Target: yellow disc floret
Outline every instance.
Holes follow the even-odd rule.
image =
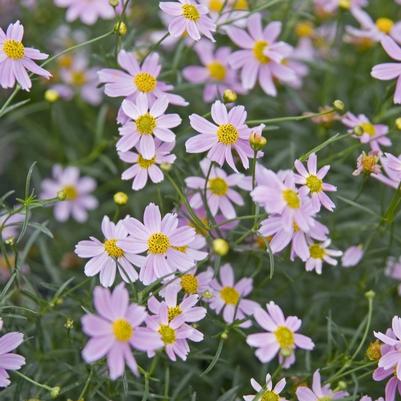
[[[116,239],[106,239],[104,243],[104,248],[107,254],[112,257],[117,258],[124,256],[124,250],[119,247],[116,245],[117,241]]]
[[[209,179],[208,186],[209,190],[214,194],[219,196],[223,196],[227,194],[228,188],[229,188],[227,183],[224,179],[219,177],[217,177]]]
[[[224,65],[221,62],[217,61],[213,61],[207,65],[208,70],[211,78],[217,81],[221,81],[225,79],[226,75],[226,69]]]
[[[165,345],[173,344],[175,342],[176,338],[176,334],[174,329],[167,325],[160,325],[159,330],[158,330],[160,334],[162,340]]]
[[[223,124],[218,127],[217,133],[218,141],[226,145],[231,145],[237,142],[238,138],[239,138],[239,134],[235,126],[230,123],[226,123],[228,124]]]
[[[323,186],[323,182],[320,178],[315,175],[309,175],[306,179],[306,184],[312,193],[316,193],[321,191]]]
[[[297,209],[300,207],[300,199],[297,193],[293,190],[289,189],[286,189],[282,191],[282,195],[285,201],[290,208]]]
[[[380,31],[386,34],[390,33],[393,28],[394,24],[394,23],[391,19],[383,17],[377,19],[375,24],[379,31]]]
[[[253,53],[255,57],[260,63],[265,64],[269,62],[270,61],[269,57],[264,54],[265,49],[268,45],[268,42],[263,40],[258,40],[260,41],[256,41],[253,47]]]
[[[161,232],[157,232],[159,233],[154,233],[149,237],[147,242],[148,246],[148,249],[151,254],[165,254],[170,247],[170,243],[169,239],[167,235]]]
[[[362,128],[363,132],[368,134],[371,138],[372,137],[375,135],[375,128],[373,124],[369,123],[364,123],[359,126]]]
[[[133,334],[133,328],[131,324],[125,319],[118,319],[113,322],[112,327],[113,333],[115,337],[118,341],[125,342],[129,341],[131,338]]]
[[[295,341],[294,338],[294,333],[288,328],[284,326],[280,326],[275,330],[274,334],[278,343],[279,343],[281,349],[288,350],[290,350],[294,348]]]
[[[234,288],[232,287],[223,287],[220,291],[220,296],[223,301],[227,304],[231,305],[235,305],[238,303],[240,296],[239,292]]]
[[[135,121],[136,126],[139,133],[143,135],[151,135],[156,127],[157,123],[156,118],[151,115],[151,114],[147,113],[138,117]]]
[[[309,246],[310,256],[315,259],[323,259],[323,258],[325,255],[325,250],[323,247],[316,243],[313,244]]]
[[[185,4],[183,5],[182,6],[182,15],[187,19],[195,22],[199,20],[200,18],[200,14],[198,10],[194,5],[190,4]]]
[[[139,164],[141,168],[146,169],[147,169],[155,163],[155,159],[157,158],[153,157],[153,158],[148,160],[143,158],[139,153],[137,163]]]
[[[178,306],[174,306],[176,307],[169,307],[168,310],[168,320],[169,322],[173,320],[175,317],[179,316],[182,312],[181,308]]]
[[[65,196],[65,200],[75,200],[78,196],[78,192],[75,186],[71,185],[67,185],[61,190],[64,192]]]
[[[261,401],[279,401],[280,398],[275,392],[267,390],[267,391],[264,392],[261,398]]]
[[[3,50],[7,57],[12,59],[15,60],[19,60],[23,59],[25,54],[25,50],[24,46],[22,42],[10,39],[6,39],[3,43]]]
[[[198,290],[198,280],[195,275],[189,274],[184,274],[180,279],[180,283],[183,290],[188,294],[196,294]]]
[[[146,72],[140,72],[136,74],[134,78],[134,82],[136,86],[140,92],[147,93],[151,92],[156,88],[157,82],[156,78],[150,74]]]

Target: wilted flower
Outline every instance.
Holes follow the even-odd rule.
[[[381,170],[379,163],[378,165],[379,159],[379,151],[370,151],[367,155],[363,150],[362,153],[358,156],[357,161],[357,167],[352,174],[356,177],[362,173],[370,175],[371,174],[379,174]]]

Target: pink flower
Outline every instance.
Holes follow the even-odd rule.
[[[210,300],[210,308],[218,314],[222,312],[224,321],[231,324],[236,320],[242,320],[251,315],[257,306],[258,306],[256,302],[243,298],[250,294],[253,288],[253,279],[245,277],[235,283],[234,278],[234,273],[231,265],[227,263],[220,268],[220,283],[215,277],[210,285],[213,292],[213,296]],[[249,319],[240,324],[240,327],[251,327],[251,322]]]
[[[167,143],[163,143],[156,139],[155,142],[155,154],[153,158],[146,160],[142,154],[130,151],[124,152],[118,152],[120,159],[133,165],[122,173],[121,178],[124,180],[129,180],[133,179],[132,185],[132,189],[137,191],[145,187],[149,178],[154,183],[159,183],[163,181],[164,177],[163,173],[159,166],[165,164],[173,164],[176,158],[176,155],[169,154],[175,145],[175,142]]]
[[[109,370],[110,378],[114,380],[123,375],[126,364],[134,374],[138,376],[138,368],[131,347],[137,350],[146,351],[150,352],[163,346],[158,336],[154,333],[149,332],[146,328],[139,326],[145,321],[147,314],[144,307],[129,302],[129,294],[122,282],[111,292],[107,289],[100,287],[96,287],[94,291],[94,303],[97,314],[88,313],[81,318],[83,332],[91,338],[82,351],[82,356],[87,363],[92,363],[102,358],[107,355],[107,361]]]
[[[185,106],[189,104],[180,96],[168,93],[173,87],[163,82],[158,80],[161,69],[159,62],[159,55],[155,53],[149,54],[140,66],[134,54],[121,50],[118,55],[117,62],[125,71],[114,69],[103,69],[98,72],[100,82],[105,84],[105,92],[107,96],[114,97],[126,97],[131,96],[130,100],[135,101],[136,97],[139,93],[145,94],[150,101],[163,96],[167,96],[169,103],[181,106]]]
[[[324,14],[332,14],[336,12],[340,6],[341,3],[337,0],[314,0],[314,5],[316,9],[319,16],[324,16]],[[361,7],[364,7],[368,4],[368,0],[351,0],[347,3],[349,3],[349,7],[352,11]]]
[[[151,283],[157,279],[169,274],[174,273],[176,270],[185,271],[194,266],[196,259],[189,253],[190,249],[189,245],[195,239],[195,229],[188,227],[178,227],[178,219],[176,215],[171,213],[166,214],[162,220],[159,207],[152,203],[145,208],[144,215],[144,224],[134,218],[130,217],[125,220],[125,226],[130,235],[128,239],[118,241],[117,245],[125,251],[139,254],[144,252],[148,253],[140,267],[140,280],[146,285]]]
[[[285,318],[281,308],[272,301],[266,305],[267,312],[260,307],[255,310],[254,315],[257,322],[266,332],[257,333],[248,335],[246,342],[251,346],[257,348],[256,355],[263,364],[270,361],[279,353],[279,362],[285,369],[293,364],[295,360],[295,354],[294,352],[297,347],[307,350],[313,350],[314,344],[310,338],[306,336],[297,333],[303,322],[295,316],[290,316]]]
[[[60,165],[54,165],[52,171],[53,179],[44,179],[41,184],[42,188],[41,199],[47,199],[54,198],[62,192],[66,199],[57,203],[54,208],[54,212],[55,218],[59,221],[64,222],[72,215],[75,220],[79,222],[83,222],[87,220],[88,216],[87,210],[91,210],[96,208],[98,204],[97,199],[90,194],[96,189],[96,183],[94,179],[90,177],[80,177],[80,172],[78,168],[74,167],[67,167],[63,170]]]
[[[258,393],[253,395],[246,395],[242,397],[246,401],[254,401],[259,399],[262,400],[269,400],[273,399],[279,401],[286,401],[285,397],[280,397],[280,394],[284,388],[286,384],[286,379],[284,378],[277,382],[273,389],[272,377],[268,372],[265,379],[265,385],[263,386],[258,383],[253,377],[251,381],[252,388]]]
[[[398,281],[401,281],[401,256],[397,259],[393,257],[389,257],[387,260],[386,264],[385,275],[394,279]],[[398,294],[401,295],[401,283],[398,287]]]
[[[214,51],[214,46],[210,41],[204,40],[200,40],[194,47],[196,53],[204,66],[189,66],[184,68],[182,73],[185,79],[192,83],[199,84],[206,84],[203,93],[203,98],[205,102],[211,102],[218,98],[222,98],[225,90],[229,89],[233,90],[237,93],[245,93],[237,78],[237,72],[230,67],[229,62],[231,55],[231,49],[227,47],[221,47]]]
[[[129,283],[137,280],[138,275],[133,265],[141,265],[143,261],[143,257],[137,255],[124,250],[117,245],[117,242],[128,237],[128,232],[124,226],[124,222],[122,219],[115,225],[107,216],[103,216],[101,228],[105,239],[103,243],[94,237],[90,237],[90,240],[79,241],[75,248],[75,253],[82,258],[90,258],[85,267],[85,274],[90,277],[100,274],[100,283],[105,287],[109,287],[114,283],[117,269],[125,282]]]
[[[385,153],[384,155],[380,157],[381,164],[386,175],[382,174],[379,169],[378,173],[372,174],[372,176],[387,185],[397,190],[401,181],[401,155],[397,157],[389,153]]]
[[[36,49],[24,46],[22,42],[24,29],[20,22],[16,21],[15,23],[8,26],[6,33],[0,28],[0,86],[3,88],[11,88],[15,86],[15,80],[20,85],[23,90],[29,91],[32,85],[31,80],[26,70],[48,79],[52,76],[49,72],[36,64],[33,60],[44,60],[49,56]]]
[[[335,205],[329,197],[324,193],[335,191],[337,190],[335,186],[323,182],[323,179],[329,171],[330,167],[329,165],[324,166],[317,170],[317,155],[314,153],[309,156],[307,163],[307,171],[300,160],[295,160],[294,164],[296,169],[299,174],[295,174],[295,182],[299,185],[303,185],[300,189],[301,193],[310,194],[313,205],[316,211],[319,211],[321,206],[322,206],[332,212],[335,207]]]
[[[136,146],[142,157],[147,160],[152,160],[155,156],[155,137],[163,142],[172,143],[175,141],[175,135],[170,129],[178,126],[181,122],[181,118],[176,114],[164,114],[168,106],[168,100],[166,96],[161,97],[155,100],[153,104],[149,105],[148,97],[144,94],[138,94],[135,104],[127,99],[122,102],[122,108],[128,117],[133,119],[120,127],[119,132],[122,137],[117,143],[117,150],[121,152],[125,152]]]
[[[229,27],[227,30],[228,35],[235,44],[243,49],[235,52],[231,56],[230,63],[234,69],[241,69],[241,78],[242,84],[245,90],[251,89],[255,86],[257,78],[264,92],[269,95],[276,96],[277,92],[273,79],[274,78],[284,82],[290,82],[296,80],[294,72],[282,62],[292,53],[292,48],[288,43],[276,41],[281,31],[281,23],[277,21],[271,22],[263,30],[262,23],[262,18],[260,13],[255,13],[248,18],[247,25],[247,31],[234,27]]]
[[[68,8],[66,16],[67,21],[71,22],[78,18],[84,23],[88,25],[92,25],[100,18],[108,20],[108,19],[112,19],[115,15],[115,13],[112,6],[110,5],[109,0],[95,0],[97,1],[89,0],[54,0],[55,4],[59,7]]]
[[[192,39],[197,41],[203,35],[212,41],[215,41],[212,34],[216,30],[216,26],[212,20],[207,15],[209,11],[208,7],[204,6],[193,0],[178,0],[180,1],[168,2],[159,2],[159,8],[167,14],[174,17],[169,24],[168,29],[171,36],[176,37],[180,37],[186,32]]]
[[[361,260],[364,254],[362,245],[358,245],[356,246],[352,246],[346,249],[342,257],[341,262],[343,267],[352,267],[357,265]]]
[[[232,219],[236,217],[236,213],[233,204],[244,206],[244,201],[240,194],[232,188],[237,187],[249,191],[251,188],[250,178],[238,173],[227,175],[224,170],[214,166],[211,169],[206,187],[206,198],[211,213],[214,217],[221,210],[222,214],[228,219]],[[202,198],[206,182],[206,179],[201,177],[188,177],[184,180],[188,188],[199,191],[190,198],[190,205],[195,209],[200,208],[203,204]],[[204,176],[208,176],[207,175],[211,161],[205,158],[200,164]]]
[[[200,133],[186,141],[186,151],[189,153],[201,153],[209,150],[207,157],[211,160],[217,162],[221,167],[226,161],[233,170],[237,172],[233,157],[232,151],[235,150],[240,158],[243,166],[246,170],[249,166],[249,158],[254,155],[249,143],[250,130],[246,123],[247,112],[243,106],[235,106],[228,113],[226,107],[221,101],[216,101],[211,108],[211,115],[215,125],[204,118],[196,114],[190,114],[190,123],[193,129]]]
[[[389,130],[387,125],[381,124],[372,124],[366,116],[362,114],[360,114],[357,116],[349,112],[342,117],[342,123],[347,126],[351,128],[349,131],[350,133],[354,133],[354,137],[358,138],[361,143],[368,143],[373,151],[381,151],[380,146],[391,146],[392,143],[390,139],[387,135]],[[361,130],[362,133],[360,134],[355,133],[355,127]]]
[[[391,80],[397,78],[396,89],[394,95],[394,103],[399,104],[401,103],[401,63],[384,63],[375,66],[372,68],[371,75],[373,77],[380,80]],[[390,37],[386,36],[381,41],[382,46],[388,55],[395,60],[401,61],[401,48]]]
[[[299,401],[318,401],[323,399],[327,399],[334,400],[341,399],[349,395],[346,391],[332,391],[329,384],[322,386],[321,382],[321,378],[319,370],[316,370],[313,375],[312,389],[305,386],[299,386],[296,391],[296,395]]]
[[[23,334],[18,332],[10,332],[0,337],[0,388],[6,387],[11,383],[8,376],[7,370],[19,370],[25,363],[25,358],[17,354],[11,352],[20,345],[23,341]]]
[[[371,173],[376,178],[380,175],[381,169],[380,165],[378,164],[379,160],[379,151],[370,151],[367,155],[363,150],[362,153],[358,156],[357,161],[357,168],[353,171],[352,175],[357,176],[362,173],[370,175]]]
[[[323,261],[333,266],[336,266],[338,262],[334,257],[338,257],[342,255],[342,251],[331,249],[327,249],[330,244],[332,240],[328,239],[321,243],[309,241],[309,250],[310,256],[307,260],[305,266],[306,271],[311,271],[315,270],[317,274],[322,274]]]

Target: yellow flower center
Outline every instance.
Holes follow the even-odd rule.
[[[279,326],[274,333],[276,339],[279,344],[281,349],[285,351],[284,352],[283,355],[288,356],[291,352],[291,351],[294,347],[294,333],[288,328],[284,326]]]
[[[64,187],[62,191],[64,192],[65,196],[65,200],[75,200],[78,196],[78,192],[75,186],[71,185],[68,185]]]
[[[313,24],[309,21],[304,21],[298,23],[295,28],[295,32],[298,37],[311,37],[314,33],[314,28]]]
[[[84,71],[74,71],[71,76],[72,84],[75,86],[83,86],[86,82],[86,77]]]
[[[299,231],[299,227],[295,221],[293,221],[293,228],[294,232],[298,232]]]
[[[378,159],[379,158],[375,155],[368,155],[364,154],[361,160],[361,164],[364,172],[369,173],[375,172],[374,171],[377,165]]]
[[[165,345],[173,344],[175,342],[176,338],[175,330],[170,327],[171,326],[165,325],[160,325],[159,330],[158,330],[160,334],[162,340]]]
[[[211,78],[217,81],[221,81],[225,79],[226,75],[226,69],[224,65],[221,62],[217,61],[213,61],[207,65],[208,71],[209,69],[209,74]]]
[[[309,246],[310,256],[315,259],[323,259],[323,258],[325,255],[325,249],[318,244],[317,245],[316,243]]]
[[[359,126],[362,128],[363,132],[368,134],[371,138],[372,137],[375,135],[375,128],[373,124],[369,123],[364,123]]]
[[[258,40],[260,41],[256,41],[253,47],[253,53],[255,57],[260,63],[265,64],[269,62],[270,60],[264,53],[265,48],[268,46],[268,42],[263,40]]]
[[[174,306],[176,307],[169,307],[168,310],[168,321],[171,322],[175,317],[179,316],[182,312],[182,311],[179,306]]]
[[[57,62],[59,67],[61,68],[68,69],[72,67],[73,63],[73,59],[71,55],[66,54],[58,58]]]
[[[170,242],[168,237],[165,233],[157,232],[159,233],[154,233],[149,237],[147,242],[148,246],[148,249],[151,254],[164,254],[166,253],[170,246]]]
[[[196,294],[198,290],[198,280],[194,275],[190,274],[185,274],[181,277],[180,282],[181,286],[184,291],[188,294]]]
[[[146,169],[147,169],[155,163],[155,157],[154,157],[151,159],[147,160],[142,157],[139,153],[137,163],[139,164],[141,168]]]
[[[224,196],[227,192],[229,187],[225,180],[219,177],[215,177],[217,178],[211,178],[208,183],[208,187],[213,194],[220,196]]]
[[[310,192],[315,193],[319,192],[322,190],[323,182],[320,178],[315,175],[309,175],[306,180],[306,184],[307,186],[310,190]]]
[[[118,319],[113,322],[112,327],[112,328],[114,335],[117,340],[122,342],[126,342],[131,339],[134,330],[132,326],[127,320],[123,319]]]
[[[23,44],[19,41],[8,39],[3,42],[3,50],[7,57],[14,60],[19,60],[23,58],[24,58],[25,53],[25,49]]]
[[[381,345],[380,341],[376,340],[375,341],[370,343],[367,349],[366,354],[366,355],[370,361],[378,361],[381,357]]]
[[[247,10],[249,9],[249,5],[247,0],[237,0],[234,4],[233,8],[236,10]]]
[[[224,1],[220,0],[210,0],[208,4],[208,7],[210,11],[214,12],[218,12],[222,11],[223,5],[224,5]]]
[[[143,135],[151,135],[156,127],[157,123],[156,119],[151,115],[149,113],[145,113],[147,114],[142,115],[137,118],[135,122],[138,132]]]
[[[300,207],[300,199],[297,193],[293,190],[289,189],[285,189],[284,191],[283,189],[282,195],[285,201],[290,208],[297,209]]]
[[[239,138],[239,134],[237,130],[231,123],[226,123],[228,124],[223,124],[218,127],[217,133],[218,141],[226,145],[231,145],[237,142],[238,138]]]
[[[376,19],[376,26],[378,29],[380,31],[386,34],[390,33],[393,28],[394,24],[394,23],[391,19],[383,17]]]
[[[235,305],[238,303],[240,296],[239,292],[234,288],[232,287],[223,287],[220,291],[220,296],[221,298],[226,304]]]
[[[185,18],[195,22],[199,20],[200,18],[200,14],[198,10],[194,5],[190,4],[186,4],[182,5],[182,14],[184,17]]]
[[[137,88],[140,92],[147,93],[151,92],[156,88],[157,82],[156,78],[154,77],[150,74],[146,72],[141,72],[136,74],[134,78],[134,82]]]
[[[104,248],[107,254],[112,257],[117,258],[124,256],[124,250],[119,247],[116,245],[117,241],[116,239],[109,239],[104,241]]]
[[[275,392],[269,390],[264,392],[261,398],[261,401],[279,401],[279,397],[280,398]]]

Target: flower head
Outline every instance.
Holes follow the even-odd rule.
[[[332,240],[328,239],[321,243],[317,242],[309,241],[309,251],[310,257],[306,260],[305,267],[306,271],[311,271],[315,270],[317,274],[322,274],[323,261],[333,266],[336,266],[338,262],[334,257],[342,256],[342,251],[331,249],[328,248]]]
[[[284,388],[286,384],[286,379],[284,378],[278,381],[274,387],[273,386],[271,374],[267,373],[265,379],[265,385],[261,386],[253,377],[251,380],[251,384],[253,388],[258,394],[254,395],[247,395],[243,396],[244,401],[254,401],[258,399],[262,401],[285,401],[285,398],[281,397],[280,394]],[[259,399],[257,396],[259,393]]]
[[[6,387],[11,383],[8,376],[7,370],[13,370],[11,371],[19,370],[25,363],[25,358],[19,355],[12,352],[11,351],[15,350],[23,341],[23,334],[18,332],[11,332],[7,333],[0,337],[0,388]]]
[[[370,151],[367,155],[363,150],[362,153],[358,156],[357,161],[357,166],[356,170],[354,170],[352,174],[356,177],[362,173],[367,175],[374,174],[378,175],[381,171],[380,165],[378,163],[380,159],[378,151]]]

